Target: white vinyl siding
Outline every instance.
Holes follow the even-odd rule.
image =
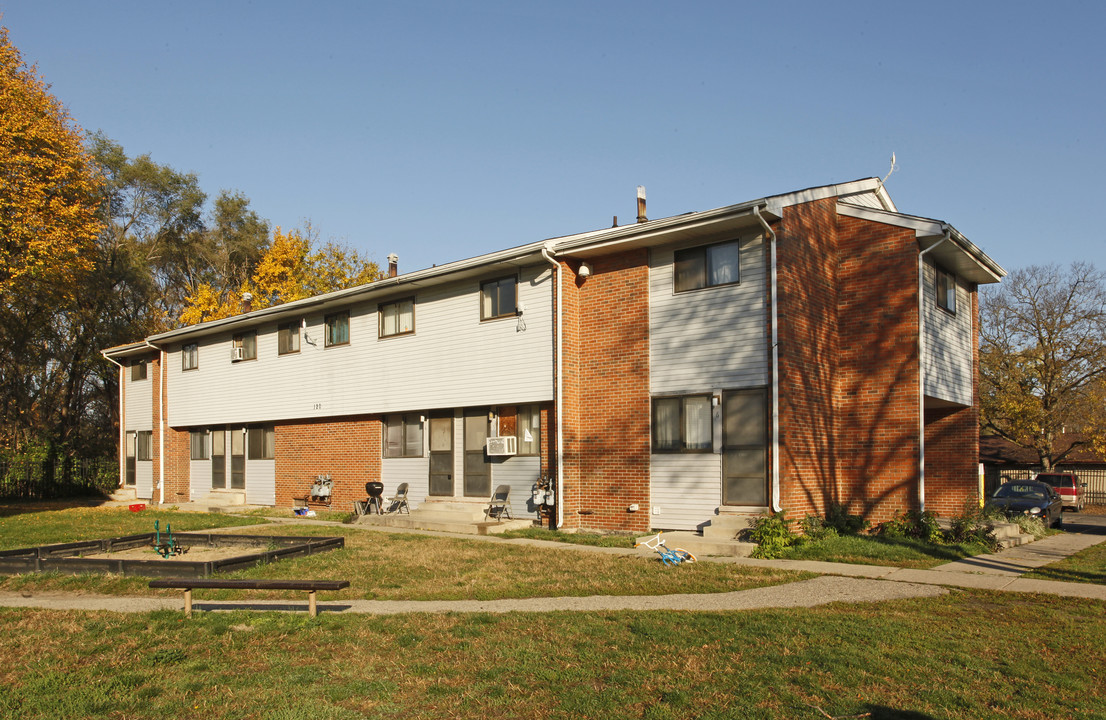
[[[533,504],[532,490],[540,474],[540,456],[514,456],[501,462],[493,463],[491,467],[492,487],[493,491],[499,484],[508,484],[511,488],[509,497],[513,518],[535,518],[537,509]]]
[[[386,458],[382,460],[381,475],[381,481],[384,485],[384,492],[383,496],[385,500],[392,497],[400,484],[405,482],[409,484],[408,493],[409,509],[414,510],[429,494],[429,457],[418,457],[416,458]]]
[[[951,313],[936,305],[935,268],[931,261],[925,263],[923,283],[924,359],[923,363],[925,395],[931,397],[968,406],[972,404],[972,376],[973,334],[970,291],[962,279],[956,278],[956,313]]]
[[[696,530],[713,518],[721,500],[721,454],[678,454],[652,455],[650,471],[650,520],[652,529],[677,530]],[[659,509],[659,513],[652,513],[654,508]]]
[[[194,501],[202,499],[208,496],[211,491],[212,477],[212,462],[210,458],[205,460],[191,460],[189,466],[189,476],[190,500]]]
[[[153,498],[153,461],[138,461],[136,464],[136,480],[135,489],[137,498],[149,500]]]
[[[148,375],[146,380],[130,381],[130,367],[123,368],[122,375],[125,386],[124,432],[136,432],[152,431],[154,418],[153,387],[157,380],[151,363],[147,365]],[[155,461],[135,461],[135,490],[137,499],[152,500],[153,492],[153,465]],[[125,458],[121,474],[125,476]],[[156,452],[156,447],[152,449]]]
[[[650,255],[650,393],[694,393],[720,388],[733,388],[765,385],[768,381],[769,369],[767,345],[766,272],[763,241],[759,236],[741,238],[740,283],[675,293],[673,282],[674,248],[655,249]]]
[[[258,460],[245,459],[245,483],[246,503],[250,505],[271,506],[276,505],[275,476],[275,460],[270,459]]]
[[[388,299],[373,298],[350,306],[349,345],[324,348],[324,316],[334,311],[305,314],[306,332],[298,353],[277,357],[277,321],[258,326],[257,361],[230,363],[231,333],[199,340],[200,368],[182,374],[179,351],[170,355],[169,367],[170,425],[177,427],[266,422],[292,419],[400,412],[416,408],[437,408],[552,401],[552,345],[551,268],[536,266],[521,269],[518,296],[526,311],[521,317],[480,322],[480,278],[418,290],[418,332],[406,336],[379,339],[377,306]]]

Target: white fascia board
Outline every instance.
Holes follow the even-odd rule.
[[[101,354],[108,359],[134,357],[149,354],[154,350],[144,341],[117,346],[102,350]]]
[[[768,211],[782,216],[782,208],[829,198],[868,192],[875,192],[882,189],[882,182],[877,178],[868,178],[845,183],[815,187],[767,198]],[[890,202],[885,190],[883,195]]]
[[[977,283],[990,283],[999,282],[1007,273],[1002,267],[951,225],[942,221],[842,203],[838,203],[837,214],[913,230],[919,240],[928,239],[935,240],[949,234],[950,239],[971,262],[970,271],[964,263],[959,263],[960,273]],[[935,249],[939,257],[942,253]]]

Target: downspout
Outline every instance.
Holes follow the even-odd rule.
[[[771,444],[772,466],[771,472],[772,482],[772,512],[781,512],[779,478],[779,373],[778,340],[777,287],[777,236],[762,216],[758,206],[753,206],[753,213],[764,229],[770,240],[770,291],[771,335],[771,417],[772,433]]]
[[[554,286],[556,293],[556,371],[555,391],[556,401],[556,425],[557,445],[556,456],[557,474],[556,497],[557,519],[557,530],[563,526],[563,506],[564,502],[563,485],[564,478],[563,469],[564,450],[563,433],[563,342],[562,326],[563,314],[563,289],[561,285],[561,266],[552,256],[549,251],[552,243],[547,243],[541,250],[541,255],[554,267],[556,282]]]
[[[158,409],[159,447],[159,485],[160,495],[159,504],[164,506],[165,500],[165,416],[164,412],[165,402],[165,396],[167,389],[165,360],[167,355],[164,350],[153,345],[146,341],[146,346],[159,351],[159,405]]]
[[[118,399],[120,412],[119,447],[119,454],[117,460],[121,468],[123,464],[126,450],[125,445],[126,441],[125,420],[124,395],[124,378],[125,380],[124,366],[119,362],[108,356],[105,352],[101,351],[101,355],[110,362],[118,367],[120,372],[120,378],[118,395]],[[126,480],[120,473],[120,486],[123,487]]]
[[[924,315],[925,306],[924,301],[924,256],[938,246],[951,239],[951,233],[947,228],[944,237],[918,254],[918,338],[917,343],[919,363],[919,406],[919,431],[918,492],[921,512],[925,512],[925,472],[924,468],[925,450],[925,434],[924,401],[925,394],[923,365],[925,348]]]

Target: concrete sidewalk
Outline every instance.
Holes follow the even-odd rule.
[[[483,601],[375,601],[359,600],[319,602],[319,612],[343,612],[381,615],[403,613],[484,612],[618,611],[625,610],[727,611],[785,607],[810,607],[837,602],[865,603],[916,597],[932,597],[946,593],[948,587],[1031,593],[1106,600],[1106,585],[1062,582],[1020,578],[1023,573],[1061,559],[1106,540],[1106,534],[1065,533],[992,554],[967,558],[926,570],[815,561],[779,560],[708,556],[701,561],[811,572],[820,576],[814,579],[737,592],[648,596],[553,597]],[[0,607],[14,607],[90,611],[143,612],[183,608],[180,598],[162,598],[8,592],[0,594]],[[604,548],[541,540],[514,539],[414,530],[398,531],[460,538],[465,540],[523,545],[557,551],[653,557],[644,549]],[[194,602],[196,610],[232,610],[253,609],[305,611],[306,603],[248,600],[240,602]],[[309,524],[337,524],[315,520]],[[398,532],[393,527],[381,531]]]

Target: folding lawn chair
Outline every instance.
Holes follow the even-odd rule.
[[[408,483],[405,482],[400,484],[397,488],[395,495],[385,501],[386,513],[403,511],[410,515],[410,509],[408,503]]]
[[[489,500],[489,504],[485,512],[485,522],[490,517],[494,518],[499,521],[502,521],[504,513],[508,519],[512,519],[511,512],[511,507],[509,499],[510,487],[509,485],[504,484],[497,487]]]

